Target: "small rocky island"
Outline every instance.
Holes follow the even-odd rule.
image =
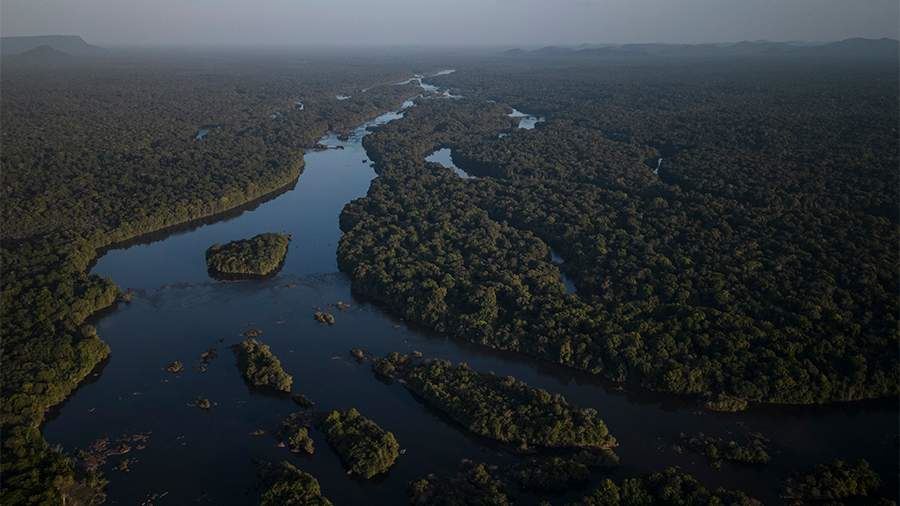
[[[280,361],[274,354],[268,346],[253,338],[248,338],[233,347],[238,357],[238,365],[247,383],[253,387],[268,388],[284,392],[290,392],[292,385],[292,376],[285,372]]]
[[[211,276],[229,279],[262,277],[271,275],[278,271],[283,264],[291,238],[291,234],[263,233],[248,239],[233,241],[224,245],[214,244],[206,252],[207,267]]]

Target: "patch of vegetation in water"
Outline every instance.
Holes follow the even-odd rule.
[[[498,466],[464,460],[456,473],[449,476],[440,476],[433,474],[411,482],[408,489],[410,505],[506,505],[518,503],[523,491],[544,494],[575,491],[589,481],[589,469],[576,460],[558,458],[537,459],[512,466]],[[691,475],[676,468],[668,468],[663,471],[626,479],[617,483],[605,478],[599,486],[576,502],[568,503],[572,506],[632,506],[657,504],[759,506],[760,502],[739,491],[722,489],[710,490]]]
[[[354,408],[343,411],[334,410],[322,421],[322,428],[328,441],[348,468],[348,473],[360,476],[367,479],[387,471],[393,465],[399,454],[399,445],[393,433],[384,430],[373,421],[365,417]]]
[[[279,434],[282,443],[289,448],[291,452],[296,453],[304,452],[310,455],[314,454],[315,450],[314,442],[309,434],[310,425],[309,416],[305,413],[293,413],[283,420]]]
[[[514,378],[476,372],[463,363],[456,365],[444,360],[417,361],[410,355],[402,355],[395,352],[373,363],[373,369],[383,377],[401,379],[406,387],[431,405],[476,434],[506,443],[517,444],[520,448],[539,447],[612,449],[618,444],[595,409],[571,407],[563,396],[534,388]]]
[[[424,478],[411,482],[408,491],[410,505],[426,506],[486,505],[501,506],[512,504],[505,490],[504,483],[491,473],[497,470],[484,464],[464,461],[458,473],[449,477],[441,477],[431,474]]]
[[[290,392],[293,380],[291,375],[284,371],[280,361],[271,350],[269,346],[253,338],[247,338],[234,347],[238,360],[238,365],[247,383],[254,387],[269,388],[277,391]]]
[[[761,502],[748,496],[744,492],[720,488],[710,490],[691,475],[684,472],[677,468],[671,467],[662,471],[634,478],[628,478],[617,483],[610,479],[604,479],[594,491],[576,503],[581,506],[640,505],[660,504],[703,505],[719,504],[737,506],[762,506]]]
[[[519,465],[516,469],[514,475],[520,488],[541,493],[563,492],[586,484],[590,477],[590,466],[576,459],[559,457],[552,457],[547,459],[533,459]]]
[[[313,316],[315,320],[322,324],[333,325],[337,322],[333,314],[327,312],[321,311],[316,311]]]
[[[682,433],[679,438],[680,444],[676,445],[676,450],[686,448],[691,451],[706,456],[715,469],[721,467],[722,461],[728,461],[749,464],[767,464],[771,459],[768,449],[768,441],[763,435],[756,433],[747,435],[739,441],[700,433],[691,435]]]
[[[797,505],[815,503],[842,504],[841,500],[871,498],[870,504],[875,504],[878,500],[871,496],[879,489],[881,482],[880,476],[869,466],[868,461],[860,460],[852,464],[839,460],[817,466],[811,472],[794,474],[785,482],[782,495],[788,503]]]
[[[748,406],[748,402],[744,399],[724,394],[717,394],[719,395],[709,397],[704,403],[704,407],[710,411],[729,412],[737,412],[746,410]]]
[[[207,266],[211,275],[218,277],[261,277],[270,275],[276,272],[283,263],[291,238],[290,234],[263,233],[247,239],[232,241],[224,245],[215,244],[208,249],[206,253]]]
[[[270,464],[264,465],[260,472],[260,478],[262,486],[259,502],[260,506],[277,506],[292,505],[315,506],[331,506],[332,504],[322,493],[318,481],[311,475],[297,468],[285,460],[277,464]]]

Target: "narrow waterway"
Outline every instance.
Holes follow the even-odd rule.
[[[516,128],[525,129],[534,129],[538,123],[544,122],[545,118],[528,114],[513,108],[511,113],[507,114],[511,118],[518,118],[519,122]]]
[[[428,162],[435,163],[451,170],[462,179],[470,179],[476,177],[469,174],[464,170],[455,165],[452,159],[452,150],[449,148],[440,148],[429,155],[424,159]]]
[[[357,346],[373,354],[418,350],[429,356],[467,362],[475,369],[516,376],[537,387],[564,394],[572,403],[597,408],[620,443],[621,475],[679,465],[713,486],[739,487],[769,502],[777,502],[777,484],[792,470],[837,458],[867,458],[895,489],[897,473],[897,406],[893,401],[814,408],[764,407],[737,414],[712,414],[676,397],[618,390],[590,376],[526,358],[435,336],[404,325],[351,294],[349,280],[337,270],[335,253],[340,234],[337,216],[349,200],[365,195],[375,174],[360,141],[369,127],[402,117],[401,110],[359,127],[346,142],[330,135],[321,142],[339,148],[307,153],[305,169],[296,187],[236,217],[105,253],[92,270],[136,291],[134,300],[96,318],[99,333],[112,349],[111,358],[48,419],[43,431],[48,441],[74,453],[102,437],[116,438],[131,433],[151,433],[147,448],[109,459],[103,469],[109,479],[109,504],[139,504],[153,494],[165,496],[155,504],[251,504],[256,500],[257,461],[286,459],[317,477],[325,494],[337,504],[404,504],[408,482],[429,473],[452,473],[463,457],[500,464],[518,458],[510,451],[467,433],[414,398],[399,384],[388,385],[376,379],[367,363],[357,364],[347,352]],[[282,418],[298,409],[289,398],[252,391],[244,384],[229,348],[250,328],[257,328],[294,379],[294,391],[313,399],[316,411],[355,407],[394,434],[406,452],[387,474],[368,481],[347,477],[338,458],[318,431],[311,433],[317,447],[314,457],[299,456],[277,447],[273,434]],[[207,246],[268,231],[283,231],[294,235],[283,270],[271,279],[220,283],[207,277],[204,255]],[[772,440],[773,462],[767,466],[726,465],[714,471],[701,456],[678,453],[671,448],[679,434],[701,432],[726,436],[760,431]],[[330,308],[338,320],[334,326],[322,326],[311,318],[316,308]],[[213,347],[219,354],[204,371],[198,367],[201,353]],[[163,370],[173,359],[182,361],[187,369],[177,376]],[[208,412],[191,405],[199,395],[215,404]],[[127,472],[113,469],[124,458],[132,459]],[[339,300],[351,305],[344,311],[334,306]]]

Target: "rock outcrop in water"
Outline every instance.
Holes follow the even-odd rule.
[[[234,347],[238,357],[238,366],[248,384],[254,387],[269,388],[284,392],[291,392],[292,376],[285,372],[280,361],[274,354],[268,346],[253,338],[248,338]]]
[[[595,410],[578,408],[570,405],[561,395],[554,395],[544,390],[533,388],[514,378],[476,372],[463,363],[456,365],[444,360],[417,361],[411,355],[402,355],[396,352],[374,362],[373,369],[382,377],[402,379],[405,386],[426,402],[476,434],[506,443],[516,444],[523,448],[534,447],[613,449],[618,444]]]
[[[223,245],[216,244],[210,247],[206,253],[207,266],[211,275],[224,278],[261,277],[273,274],[280,268],[286,255],[291,238],[290,234],[263,233],[248,239],[233,241]]]
[[[349,474],[354,474],[365,478],[369,478],[387,471],[393,465],[399,454],[399,445],[393,434],[384,430],[374,422],[360,414],[356,409],[352,408],[345,411],[332,411],[322,423],[322,428],[330,444],[340,456],[347,468]]]

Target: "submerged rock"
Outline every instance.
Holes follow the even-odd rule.
[[[166,371],[171,373],[176,374],[183,372],[184,366],[182,362],[177,360],[170,363],[165,367]]]
[[[330,313],[320,311],[314,312],[314,318],[319,322],[325,324],[331,325],[335,324],[335,317]]]
[[[313,407],[314,403],[303,394],[295,394],[291,396],[292,400],[299,406],[306,409]]]

